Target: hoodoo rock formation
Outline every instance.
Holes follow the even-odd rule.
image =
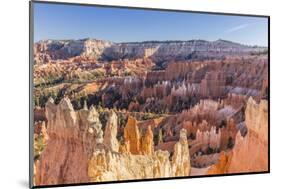
[[[86,131],[91,125],[87,118],[92,116],[93,111],[82,110],[78,112],[74,111],[69,99],[65,98],[56,106],[51,98],[46,105],[46,116],[48,121],[47,130],[49,138],[46,146],[36,165],[35,185],[61,184],[66,183],[85,182],[89,181],[87,170],[88,165],[87,161],[95,145],[94,135]]]
[[[116,137],[117,135],[117,118],[118,120],[116,113],[113,111],[111,111],[109,116],[105,130],[104,140],[104,144],[109,147],[110,150],[116,152],[118,152],[119,148],[119,143]]]
[[[186,176],[190,175],[190,161],[187,137],[185,128],[180,131],[180,140],[175,144],[171,162],[169,152],[160,150],[154,151],[153,134],[151,127],[149,126],[142,132],[138,126],[136,121],[133,117],[129,117],[124,131],[124,138],[130,145],[129,151],[120,151],[119,142],[116,137],[117,136],[118,118],[115,112],[111,110],[105,128],[104,136],[102,129],[102,125],[99,119],[99,114],[93,106],[88,110],[86,104],[82,110],[74,111],[69,98],[65,98],[56,106],[51,98],[46,105],[46,116],[48,121],[47,132],[49,137],[45,148],[39,159],[35,164],[36,175],[35,176],[35,185],[77,183],[95,181],[123,180],[153,178],[165,177]]]
[[[200,144],[200,146],[203,146],[203,150],[204,152],[204,148],[208,148],[209,147],[213,149],[220,149],[220,145],[221,135],[220,129],[218,133],[216,133],[216,131],[215,127],[211,127],[211,130],[209,131],[202,132],[199,130],[197,130],[195,142],[199,143],[196,145]]]
[[[233,150],[228,172],[231,173],[246,172],[250,172],[267,171],[268,169],[268,108],[268,104],[267,100],[261,100],[259,104],[258,104],[250,97],[247,103],[247,107],[245,113],[245,122],[248,129],[248,134],[244,137],[241,136],[240,132],[237,133],[235,146]]]
[[[148,155],[152,155],[154,152],[154,146],[153,137],[153,133],[151,129],[151,126],[149,125],[145,132],[144,136],[141,139],[141,148],[142,154]]]
[[[267,138],[268,134],[268,104],[267,100],[261,100],[259,104],[253,100],[251,96],[248,100],[246,109],[245,114],[245,120],[248,131],[245,137],[241,136],[240,132],[237,133],[235,141],[235,145],[232,151],[226,152],[221,153],[220,157],[217,163],[209,169],[208,174],[238,173],[245,172],[255,172],[268,171],[268,142]]]
[[[137,126],[137,120],[135,118],[131,117],[129,117],[126,125],[124,129],[124,136],[125,142],[128,142],[129,146],[129,151],[133,154],[139,154],[141,152],[140,149],[140,135],[139,130]]]
[[[186,132],[185,128],[180,131],[180,137],[179,142],[176,143],[174,149],[174,154],[172,160],[172,170],[175,175],[176,176],[190,175],[190,170],[191,168],[190,163],[189,150]]]
[[[136,119],[130,116],[124,129],[124,136],[125,142],[129,147],[129,152],[133,154],[137,154],[152,155],[154,152],[154,148],[153,133],[150,125],[148,125],[146,129],[142,130],[144,131],[142,133],[139,127],[138,128],[138,123]]]

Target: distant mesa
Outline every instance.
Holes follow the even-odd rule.
[[[35,43],[34,47],[35,63],[42,62],[44,63],[50,60],[66,59],[77,56],[86,56],[106,61],[111,60],[143,58],[149,57],[156,62],[167,61],[173,59],[183,60],[195,58],[220,58],[229,55],[243,55],[267,51],[267,47],[250,46],[220,39],[215,41],[197,40],[181,41],[177,40],[157,41],[131,42],[115,43],[110,41],[85,38],[87,39],[73,40],[42,40]]]

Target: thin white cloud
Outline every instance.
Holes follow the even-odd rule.
[[[248,24],[241,24],[243,25],[239,25],[231,28],[225,31],[225,33],[230,33],[238,31],[245,28],[249,26]]]

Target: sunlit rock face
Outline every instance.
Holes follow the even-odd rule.
[[[105,130],[104,140],[104,144],[109,147],[110,150],[116,152],[120,151],[119,150],[119,143],[117,139],[116,140],[117,130],[117,118],[118,120],[116,113],[113,111],[111,111],[109,116]]]
[[[186,134],[186,130],[182,130],[180,140],[175,144],[174,149],[174,153],[170,162],[169,158],[170,154],[166,151],[158,150],[151,153],[147,153],[143,155],[136,155],[129,153],[115,153],[111,151],[107,151],[106,149],[97,149],[93,154],[89,162],[88,173],[92,181],[103,181],[122,180],[141,179],[154,178],[165,177],[188,176],[190,173],[190,162],[188,144]],[[150,132],[148,129],[148,133]]]
[[[97,150],[93,154],[92,158],[89,163],[88,171],[91,181],[96,181],[94,182],[101,181],[124,180],[141,179],[156,178],[163,177],[170,177],[172,172],[171,171],[171,165],[169,161],[169,152],[158,151],[152,156],[125,154],[112,153],[111,151]]]
[[[153,133],[151,129],[151,126],[149,125],[145,132],[144,136],[141,139],[141,150],[142,154],[147,155],[152,155],[154,152],[154,146],[153,137]]]
[[[211,175],[214,174],[224,174],[228,173],[229,164],[231,160],[229,159],[231,159],[231,155],[227,154],[226,152],[222,152],[222,154],[221,152],[218,160],[217,163],[213,165],[207,170],[207,174]]]
[[[188,144],[186,132],[185,128],[180,131],[180,137],[179,142],[176,143],[174,147],[174,153],[172,159],[172,170],[174,175],[175,173],[175,176],[180,176],[189,175],[190,173],[191,166],[190,165],[189,149]]]
[[[129,144],[130,152],[133,154],[140,154],[140,138],[141,138],[138,127],[137,126],[137,120],[132,117],[129,117],[126,125],[124,131],[124,136],[125,142],[128,142]]]
[[[208,173],[211,174],[234,173],[249,172],[255,172],[268,171],[268,139],[267,141],[268,133],[268,104],[267,100],[262,100],[258,103],[250,97],[247,102],[247,106],[245,112],[245,123],[247,127],[247,133],[245,137],[242,136],[240,132],[237,133],[235,141],[235,145],[233,149],[226,153],[221,154],[218,162],[209,169]]]

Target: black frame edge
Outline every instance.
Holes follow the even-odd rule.
[[[205,175],[193,176],[174,177],[161,178],[151,179],[144,179],[126,180],[114,181],[98,182],[80,183],[63,184],[49,185],[41,185],[31,187],[33,188],[47,188],[62,187],[81,186],[90,186],[94,185],[111,184],[128,183],[145,182],[160,181],[177,180],[203,178],[207,179],[209,178],[216,177],[220,177],[239,176],[244,175],[249,176],[263,174],[268,174],[270,173],[269,169],[268,171],[256,172],[246,172],[240,173],[222,174]]]
[[[271,65],[270,58],[270,16],[268,16],[268,170],[270,174],[270,171],[270,144],[271,140],[270,142],[270,126],[271,128],[270,121],[271,117],[270,116],[270,63]]]
[[[106,5],[102,4],[82,3],[67,2],[61,1],[50,1],[34,0],[30,0],[35,3],[50,4],[64,5],[77,6],[82,6],[91,7],[95,6],[98,7],[117,8],[131,9],[144,10],[149,10],[175,12],[180,12],[187,13],[187,12],[191,13],[208,14],[219,15],[238,16],[261,17],[264,18],[270,17],[269,15],[251,14],[236,13],[222,12],[218,12],[202,11],[196,10],[176,9],[168,9],[164,8],[148,7],[136,7],[132,6],[116,5]]]
[[[33,152],[34,140],[34,115],[33,108],[34,110],[33,103],[33,54],[34,34],[34,26],[33,28],[34,22],[33,1],[29,1],[29,186],[31,189],[34,185],[33,182],[34,170],[33,165],[34,167],[34,162],[33,158],[34,156]]]

